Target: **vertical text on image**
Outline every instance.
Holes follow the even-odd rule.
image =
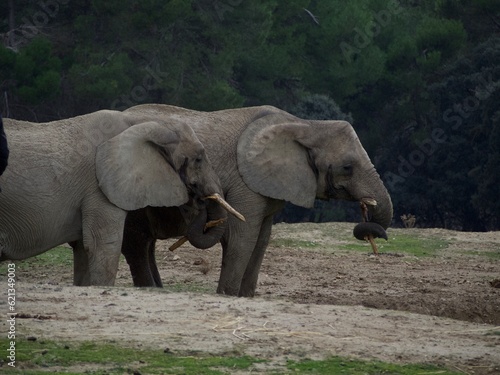
[[[15,368],[16,356],[16,340],[15,342],[16,334],[16,291],[15,287],[16,283],[15,270],[15,264],[11,263],[6,266],[8,267],[7,274],[7,300],[8,310],[7,315],[8,331],[7,335],[9,348],[6,349],[7,353],[8,365]]]

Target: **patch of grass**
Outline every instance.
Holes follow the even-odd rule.
[[[381,374],[388,375],[414,375],[418,374],[425,375],[437,374],[446,375],[458,375],[458,372],[453,372],[433,366],[425,365],[401,365],[379,362],[369,362],[347,359],[338,357],[334,357],[328,360],[322,361],[305,360],[300,362],[289,362],[287,366],[293,373],[304,374],[323,374],[327,375],[334,374],[365,375],[377,375]]]
[[[17,268],[20,269],[24,268],[27,269],[35,266],[39,267],[44,266],[57,266],[72,267],[73,263],[73,254],[71,249],[64,247],[56,247],[37,256],[33,257],[23,260],[5,261],[0,264],[0,272],[5,272],[8,263],[15,263]]]
[[[253,363],[264,362],[259,359],[246,356],[234,357],[212,356],[200,354],[188,355],[177,355],[161,350],[153,350],[125,348],[109,343],[97,343],[89,342],[65,344],[47,341],[34,342],[18,339],[16,347],[16,369],[4,364],[2,374],[19,374],[19,368],[26,375],[37,375],[55,371],[59,373],[70,374],[82,374],[86,373],[111,375],[116,374],[184,374],[188,375],[209,374],[224,374],[231,373],[231,369],[242,370],[249,368]],[[0,340],[1,348],[9,348],[6,338]]]
[[[192,375],[205,374],[209,375],[224,374],[230,374],[239,371],[251,371],[254,364],[266,362],[265,360],[233,353],[226,355],[212,356],[198,352],[178,353],[162,350],[124,348],[112,343],[96,343],[92,342],[72,343],[66,343],[47,341],[30,341],[18,338],[16,344],[16,368],[12,368],[5,363],[2,369],[2,374],[19,374],[21,370],[24,375],[38,375],[53,372],[68,374],[94,374],[98,375],[129,374],[139,373],[143,375],[148,374],[181,374]],[[352,360],[347,358],[334,357],[323,361],[304,360],[298,362],[290,361],[281,368],[274,366],[273,374],[287,374],[291,372],[295,374],[360,374],[367,375],[384,374],[419,375],[431,374],[454,375],[459,374],[440,368],[427,365],[401,365],[379,362]],[[9,348],[8,339],[0,339],[0,349]]]
[[[174,280],[170,280],[163,283],[163,290],[166,292],[172,292],[179,293],[188,292],[208,294],[214,294],[214,287],[210,285],[204,285],[203,283],[192,281],[185,281],[185,282]]]
[[[377,239],[375,240],[379,248],[379,252],[394,253],[404,253],[413,255],[418,257],[427,256],[432,256],[436,255],[437,251],[442,250],[448,247],[449,243],[443,240],[435,238],[424,238],[402,234],[388,234],[389,238],[387,242],[382,239]],[[360,241],[355,242],[344,245],[344,248],[349,250],[366,251],[371,251],[371,247],[368,243],[364,243]]]
[[[297,239],[287,238],[277,238],[279,239],[274,239],[272,240],[270,245],[273,246],[278,247],[299,248],[315,248],[320,247],[320,244],[316,242],[312,241],[306,241]]]

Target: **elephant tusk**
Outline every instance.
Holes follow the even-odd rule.
[[[244,222],[246,221],[244,216],[237,211],[217,193],[215,193],[215,194],[207,196],[202,199],[211,199],[217,202],[218,203],[225,209],[240,220]]]
[[[369,206],[377,206],[377,201],[373,198],[366,197],[361,199],[361,203],[363,203]]]

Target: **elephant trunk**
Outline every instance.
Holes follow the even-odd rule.
[[[393,207],[391,199],[389,194],[383,183],[380,179],[377,173],[377,179],[376,183],[371,186],[375,186],[375,194],[371,194],[368,198],[372,198],[377,204],[371,204],[363,199],[366,197],[362,197],[361,201],[367,204],[369,215],[368,219],[371,222],[377,223],[385,229],[389,227],[392,221],[393,213]]]
[[[390,226],[392,220],[393,214],[393,209],[391,200],[388,194],[382,198],[377,199],[377,206],[372,206],[368,205],[368,209],[370,214],[369,221],[376,223],[386,229]]]
[[[226,210],[216,202],[211,200],[207,200],[202,203],[198,214],[190,224],[188,228],[187,235],[188,241],[195,247],[201,249],[206,249],[211,247],[218,243],[226,228],[227,214]],[[211,222],[216,222],[218,221],[222,222],[217,225],[207,228],[207,224]]]

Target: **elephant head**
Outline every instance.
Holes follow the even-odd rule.
[[[315,199],[343,199],[363,202],[369,206],[370,220],[386,228],[390,225],[393,213],[391,199],[381,180],[351,125],[344,121],[306,121],[281,113],[266,115],[250,124],[245,130],[239,140],[237,152],[238,168],[243,179],[250,189],[263,195],[276,199],[285,200],[302,207],[312,207]]]
[[[196,207],[197,213],[191,223],[188,238],[194,247],[205,248],[213,246],[219,241],[225,230],[225,225],[216,225],[209,229],[205,228],[207,221],[225,222],[227,216],[226,209],[233,213],[237,213],[224,201],[225,208],[209,198],[215,194],[222,195],[220,183],[208,160],[204,148],[188,125],[176,122],[175,127],[155,122],[147,122],[134,125],[98,147],[96,157],[96,173],[100,188],[111,202],[124,210],[131,211],[146,207],[166,207],[187,205]]]

